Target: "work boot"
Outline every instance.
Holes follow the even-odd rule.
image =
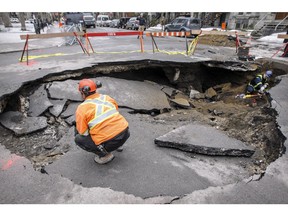
[[[107,155],[103,157],[99,157],[98,155],[95,155],[94,161],[99,164],[105,164],[113,160],[114,159],[114,155],[112,153],[108,153]]]
[[[117,149],[115,150],[118,152],[122,152],[123,150],[123,145],[121,146]]]

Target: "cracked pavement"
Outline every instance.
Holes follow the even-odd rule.
[[[243,204],[262,203],[288,203],[287,167],[287,154],[285,153],[274,162],[269,165],[264,176],[260,179],[249,175],[242,166],[243,158],[213,158],[195,155],[168,148],[158,148],[154,143],[154,139],[167,133],[185,124],[185,122],[170,122],[156,121],[153,117],[141,114],[130,114],[128,107],[141,108],[138,94],[136,102],[127,105],[125,98],[116,98],[127,108],[121,108],[120,112],[124,114],[131,126],[131,135],[122,153],[115,153],[116,157],[114,161],[106,166],[97,166],[93,161],[93,155],[78,148],[73,144],[73,128],[66,133],[60,141],[70,145],[70,150],[40,171],[35,171],[30,160],[13,153],[0,144],[0,159],[1,165],[0,176],[1,180],[0,189],[0,203],[95,203],[124,204],[141,203],[145,204],[170,203],[174,204],[219,203],[239,203]],[[83,54],[74,54],[73,58],[65,56],[47,58],[32,61],[30,66],[18,63],[19,52],[1,54],[1,80],[0,93],[2,99],[11,95],[26,83],[51,78],[51,73],[58,76],[77,69],[90,68],[98,64],[115,62],[138,61],[147,60],[189,63],[203,60],[201,51],[208,48],[204,46],[199,46],[200,53],[196,53],[196,59],[183,56],[170,56],[162,54],[136,54],[83,56]],[[277,118],[282,133],[287,137],[288,132],[287,127],[287,99],[288,77],[284,75],[280,83],[269,91],[279,104],[275,108],[279,114]],[[116,42],[114,38],[103,42],[110,50]],[[80,47],[62,47],[74,53]],[[52,47],[40,52],[55,52],[58,48]],[[132,87],[132,83],[124,82],[123,89]],[[129,43],[131,39],[120,39],[124,43]],[[232,53],[236,50],[227,48],[227,53]],[[105,92],[105,86],[109,87],[110,82],[102,88]],[[127,48],[134,49],[134,44]],[[34,41],[35,46],[37,50],[37,41]],[[171,46],[168,40],[167,47]],[[6,59],[14,59],[7,62]],[[284,145],[287,146],[287,139]],[[43,44],[39,41],[39,46]],[[166,109],[167,104],[163,104]]]

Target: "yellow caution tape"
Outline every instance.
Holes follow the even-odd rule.
[[[188,55],[194,54],[196,47],[196,46],[198,42],[199,36],[198,36],[193,40],[192,40],[189,46],[188,51]]]
[[[72,55],[79,54],[84,53],[82,52],[78,52],[76,53],[71,53],[69,54],[65,53],[61,53],[49,54],[34,56],[36,55],[30,56],[28,56],[28,60],[31,60],[41,58],[55,57],[60,56]],[[95,51],[88,54],[116,54],[133,53],[141,53],[141,50],[136,50],[134,51],[124,51],[118,52],[120,51],[105,52],[103,52]],[[158,50],[160,49],[156,50],[161,53],[164,53],[170,55],[179,55],[179,54],[187,56],[187,52],[185,51],[174,51]],[[27,60],[25,55],[24,54],[22,61],[26,61]],[[152,52],[152,50],[146,50],[148,51],[143,51],[147,53],[149,52]],[[188,56],[190,53],[191,52],[188,52]],[[20,58],[19,60],[21,60]],[[190,51],[190,48],[189,49]]]
[[[62,56],[69,55],[78,54],[76,53],[70,54],[60,53],[56,53],[54,54],[49,54],[34,56],[28,56],[28,60],[30,60],[40,58],[44,58],[56,56]],[[25,55],[24,54],[22,61],[23,61],[27,60]],[[21,60],[20,58],[19,60]]]
[[[94,53],[95,54],[119,54],[128,53],[132,53],[141,52],[141,50],[138,50],[134,51],[118,51],[106,52],[102,52],[96,51],[95,53],[95,51],[92,53],[90,53],[88,54],[93,54]]]

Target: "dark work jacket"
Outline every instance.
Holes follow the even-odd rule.
[[[251,81],[248,85],[252,86],[254,89],[255,90],[260,90],[260,89],[267,81],[268,80],[264,79],[263,75],[257,75],[254,79],[253,77],[253,81],[252,79]]]
[[[138,17],[137,20],[139,21],[139,25],[145,25],[146,24],[146,20],[142,17]]]

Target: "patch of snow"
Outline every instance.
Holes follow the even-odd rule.
[[[19,43],[23,42],[24,41],[20,39],[20,35],[31,34],[35,34],[34,24],[30,23],[24,25],[26,25],[26,31],[22,31],[21,28],[21,24],[19,23],[12,23],[12,27],[5,28],[4,25],[0,25],[0,44]],[[44,29],[44,33],[42,29],[41,31],[41,35],[42,33],[46,34],[49,30],[50,26],[47,28],[46,26]]]
[[[286,34],[286,32],[281,32],[279,33],[274,33],[270,35],[266,36],[263,37],[257,40],[257,41],[261,42],[276,43],[283,43],[283,39],[279,38],[277,38],[277,35],[280,34]]]

